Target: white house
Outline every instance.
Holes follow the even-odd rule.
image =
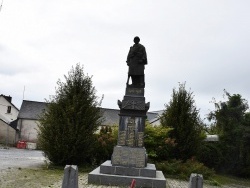
[[[4,118],[5,119],[9,122],[16,120],[19,112],[19,109],[15,107],[15,105],[10,101],[12,101],[12,97],[10,96],[6,96],[2,94],[0,96],[0,112],[1,116],[0,118]]]
[[[0,96],[0,143],[5,143],[3,144],[9,145],[9,144],[13,145],[15,144],[17,140],[16,135],[17,118],[19,111],[17,107],[16,108],[14,104],[12,104],[12,97],[10,96],[6,96],[2,94]]]

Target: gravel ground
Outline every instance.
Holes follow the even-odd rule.
[[[47,188],[60,188],[61,186],[63,175],[63,171],[57,170],[52,170],[42,169],[41,166],[44,165],[45,158],[43,156],[41,151],[34,150],[16,149],[17,148],[1,149],[0,147],[0,188],[38,188],[42,187]],[[79,173],[79,188],[104,188],[108,187],[117,188],[116,186],[88,185],[88,173]],[[188,188],[188,182],[174,179],[167,178],[167,188]],[[231,186],[227,185],[222,188],[250,188],[250,186],[230,185]],[[204,184],[203,188],[215,188],[218,186],[213,186]]]

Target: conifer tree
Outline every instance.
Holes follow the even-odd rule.
[[[165,105],[166,109],[165,109],[161,119],[161,123],[163,126],[173,128],[169,134],[171,139],[175,139],[176,145],[174,149],[174,153],[173,154],[174,158],[184,160],[184,161],[192,157],[197,155],[198,150],[199,150],[202,138],[201,136],[202,124],[199,115],[199,111],[196,107],[192,92],[188,92],[185,88],[185,83],[179,85],[179,90],[173,89],[172,99],[170,100],[169,104]]]
[[[48,107],[40,119],[39,132],[39,143],[42,150],[51,162],[57,165],[73,164],[77,165],[90,163],[94,148],[93,144],[95,140],[94,134],[101,122],[101,116],[99,107],[100,103],[98,103],[95,89],[93,86],[92,81],[90,76],[84,74],[83,67],[78,63],[75,68],[73,66],[72,68],[65,77],[65,82],[58,79],[56,93],[48,102]]]

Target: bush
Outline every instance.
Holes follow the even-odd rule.
[[[173,139],[168,138],[168,133],[171,129],[172,128],[167,128],[160,126],[154,127],[151,125],[147,123],[146,122],[145,133],[145,137],[144,141],[145,147],[147,150],[148,156],[150,160],[154,161],[158,161],[167,160],[172,157],[172,151],[173,149],[176,145],[175,140]]]
[[[221,150],[221,146],[220,143],[216,142],[203,142],[200,152],[198,156],[198,160],[206,165],[207,167],[217,169],[215,170],[219,169],[220,165],[224,158]]]
[[[114,146],[117,144],[117,127],[113,127],[113,128],[106,126],[102,126],[102,127],[100,130],[99,134],[95,134],[96,139],[95,140],[95,151],[96,151],[93,155],[93,162],[98,165],[107,160],[110,160],[113,150]]]
[[[204,166],[204,164],[197,161],[193,159],[190,159],[185,162],[180,161],[182,160],[177,160],[173,159],[175,160],[158,162],[157,161],[156,166],[158,170],[162,170],[165,175],[168,176],[170,175],[175,176],[182,179],[189,179],[191,173],[195,173],[202,174],[204,179],[209,179],[213,177],[215,173],[214,170],[209,169],[208,167]]]

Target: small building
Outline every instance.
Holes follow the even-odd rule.
[[[30,142],[37,142],[37,137],[38,133],[37,131],[39,123],[39,118],[42,113],[47,109],[47,103],[34,101],[23,100],[18,117],[17,129],[19,133],[19,140],[24,140]],[[102,126],[110,126],[119,125],[119,114],[120,110],[116,109],[101,108],[101,112],[103,116],[103,119]],[[149,112],[148,111],[147,116],[149,122],[153,119],[157,118],[158,114],[153,112]]]
[[[12,97],[10,96],[6,96],[2,94],[0,96],[0,143],[8,145],[13,145],[15,144],[17,139],[16,134],[17,118],[19,111],[19,109],[13,104],[12,103]]]
[[[42,102],[38,102],[34,101],[23,100],[18,117],[18,121],[17,125],[18,133],[19,140],[24,140],[30,142],[37,142],[37,137],[38,133],[37,131],[39,123],[39,116],[45,111],[47,107],[47,103]]]

